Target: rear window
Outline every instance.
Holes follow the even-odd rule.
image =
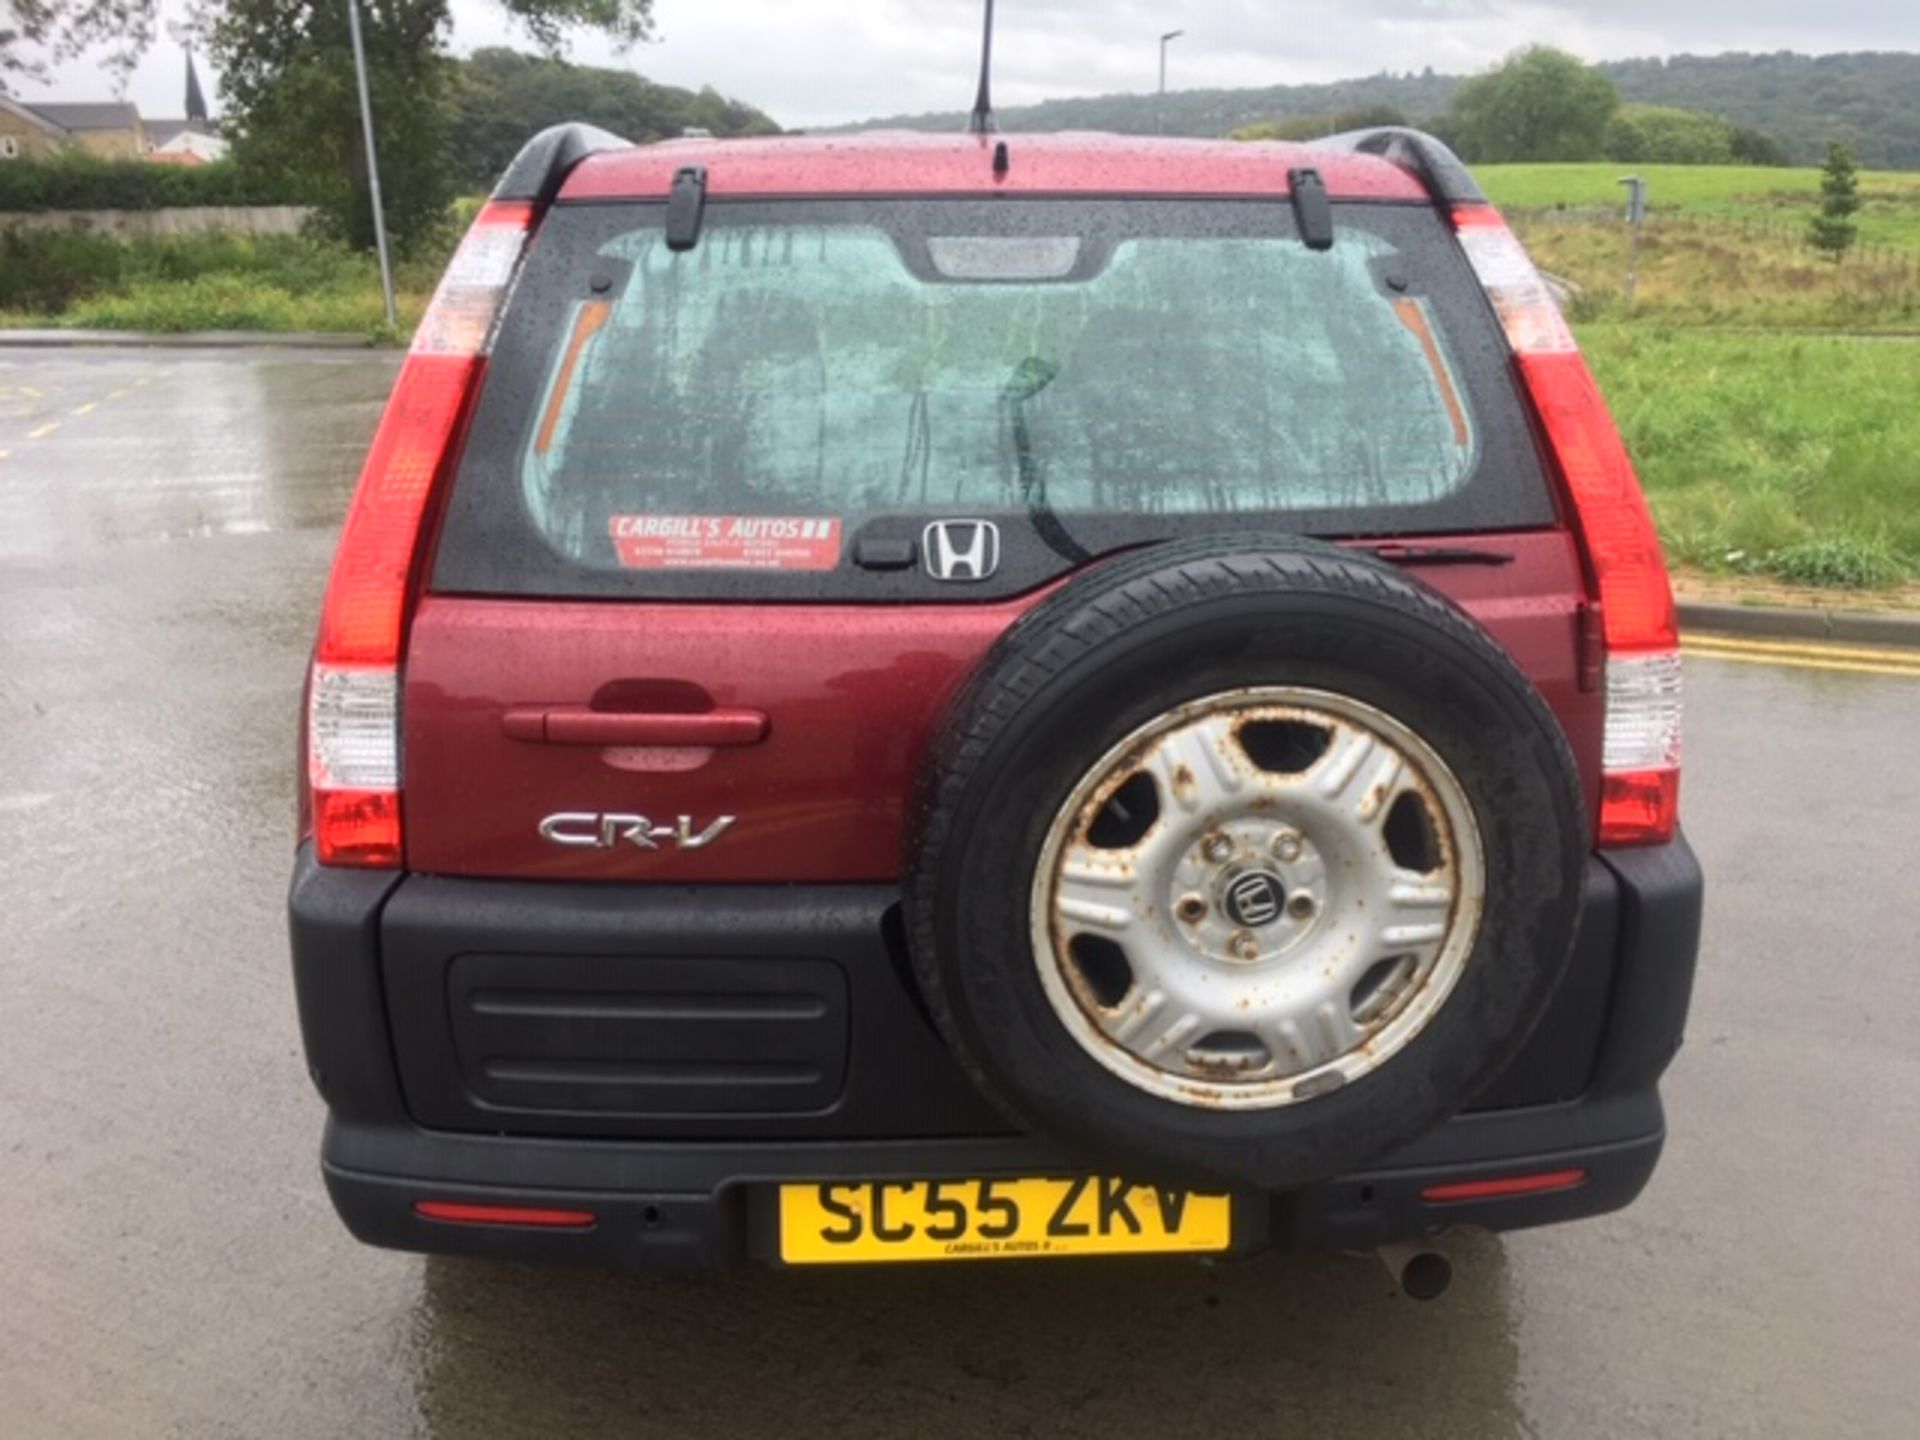
[[[1340,206],[1338,243],[1322,253],[1301,245],[1284,202],[935,201],[712,203],[696,249],[670,250],[659,205],[559,207],[546,223],[507,313],[448,516],[435,583],[442,589],[503,593],[939,598],[949,588],[905,557],[929,524],[995,522],[1001,541],[979,595],[1024,589],[1104,551],[1178,535],[1259,528],[1338,536],[1505,528],[1549,522],[1551,513],[1487,307],[1437,216],[1412,207]]]

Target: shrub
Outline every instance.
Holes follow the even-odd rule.
[[[149,210],[174,207],[240,206],[297,203],[286,186],[271,176],[246,173],[228,160],[197,166],[161,164],[138,160],[106,160],[75,149],[47,159],[14,161],[0,166],[0,212],[103,209]]]
[[[374,258],[318,238],[210,235],[159,239],[131,239],[80,232],[33,232],[0,229],[0,315],[13,321],[176,332],[197,329],[280,329],[372,331],[383,317]],[[403,261],[395,274],[403,319],[411,324],[436,280],[446,255],[438,253]]]
[[[1826,588],[1878,588],[1892,585],[1905,578],[1909,569],[1884,538],[1862,539],[1850,536],[1835,536],[1815,539],[1788,546],[1761,557],[1757,569],[1790,583]]]
[[[1638,105],[1623,106],[1610,123],[1607,135],[1607,158],[1618,162],[1705,165],[1729,164],[1736,160],[1734,126],[1716,117],[1679,108]]]

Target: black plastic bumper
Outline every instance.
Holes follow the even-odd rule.
[[[963,1084],[900,974],[886,893],[871,890],[647,891],[424,879],[321,869],[302,851],[290,896],[294,970],[310,1070],[331,1111],[322,1154],[329,1194],[354,1235],[372,1244],[423,1252],[689,1268],[777,1258],[773,1208],[779,1183],[1073,1174],[1087,1166],[1037,1139],[1012,1134]],[[1576,968],[1535,1041],[1476,1108],[1360,1173],[1294,1194],[1238,1197],[1234,1250],[1371,1246],[1463,1224],[1506,1230],[1602,1214],[1630,1204],[1649,1180],[1665,1138],[1657,1082],[1680,1044],[1696,961],[1702,888],[1699,866],[1684,841],[1662,849],[1609,853],[1593,862]],[[456,968],[478,954],[525,954],[537,948],[565,957],[635,954],[648,965],[700,955],[831,958],[847,973],[839,1099],[782,1116],[730,1106],[649,1118],[645,1095],[598,1108],[487,1093],[463,1048]],[[562,1231],[451,1224],[419,1216],[415,1203],[433,1200],[592,1211],[592,1227]],[[1421,1196],[1431,1186],[1565,1170],[1584,1171],[1583,1183],[1551,1193],[1434,1205]],[[795,1054],[814,1055],[815,1040],[795,1039]]]

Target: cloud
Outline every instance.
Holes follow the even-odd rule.
[[[1897,48],[1914,41],[1910,0],[1684,0],[1162,0],[1000,0],[995,97],[1004,105],[1056,96],[1151,90],[1157,82],[1158,35],[1179,28],[1188,32],[1172,47],[1171,82],[1176,88],[1225,87],[1330,80],[1383,71],[1481,69],[1523,44],[1551,41],[1594,59],[1692,51]],[[885,114],[966,108],[972,97],[981,11],[979,0],[655,0],[661,40],[619,61],[602,41],[583,37],[571,52],[581,61],[630,64],[658,80],[716,87],[760,105],[788,125],[823,124]],[[457,44],[510,43],[513,31],[491,0],[455,0]]]
[[[1553,42],[1591,59],[1726,51],[1896,49],[1915,45],[1913,0],[1560,0],[1000,0],[995,96],[1005,106],[1056,96],[1151,90],[1157,82],[1158,35],[1184,28],[1170,55],[1173,88],[1229,87],[1332,80],[1384,71],[1473,71],[1528,43]],[[621,56],[602,38],[582,34],[571,46],[572,59],[635,69],[661,82],[715,88],[763,107],[787,125],[826,124],[888,114],[965,109],[972,100],[982,0],[655,0],[659,40]],[[497,0],[452,0],[456,48],[528,43]],[[181,90],[179,52],[163,41],[137,73],[130,93],[150,115],[178,114]],[[98,99],[104,87],[97,66],[65,66],[51,90],[22,86],[23,98]],[[164,0],[165,10],[184,11],[188,0]]]

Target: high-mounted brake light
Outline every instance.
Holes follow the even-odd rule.
[[[1598,595],[1605,651],[1606,721],[1598,840],[1605,846],[1655,845],[1671,841],[1677,829],[1682,706],[1678,632],[1671,587],[1655,526],[1623,441],[1557,304],[1520,242],[1493,207],[1473,204],[1452,212],[1459,240],[1507,334],[1521,378],[1553,452]]]
[[[306,726],[312,825],[317,858],[327,865],[390,868],[401,864],[399,668],[409,606],[418,585],[421,555],[435,501],[454,463],[469,410],[479,388],[497,318],[537,215],[530,204],[493,202],[483,208],[462,240],[416,333],[371,447],[346,518],[327,589],[308,689]]]

